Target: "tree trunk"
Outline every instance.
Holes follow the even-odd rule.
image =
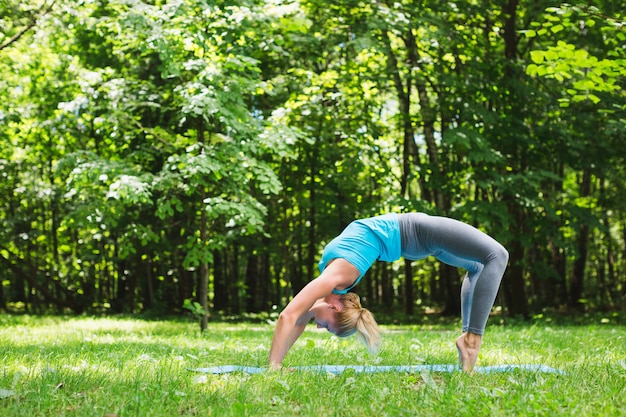
[[[622,241],[626,243],[626,213],[623,213],[621,217],[621,224],[623,225],[622,230]],[[622,282],[621,289],[622,287],[621,295],[616,296],[618,299],[624,297],[626,297],[626,285]],[[622,250],[622,260],[626,260],[626,246],[625,244]],[[618,288],[616,285],[616,292]]]
[[[199,304],[202,306],[203,312],[200,322],[200,327],[201,333],[206,330],[208,322],[208,296],[209,270],[208,259],[200,261],[198,291]],[[205,187],[202,187],[200,198],[200,216],[199,220],[200,244],[204,248],[206,248],[208,240],[208,226],[207,211],[204,205],[207,195],[207,191]],[[201,144],[205,144],[205,125],[203,119],[199,117],[198,121],[197,134],[197,141]]]
[[[461,310],[460,295],[460,280],[457,268],[441,263],[439,268],[440,272],[439,276],[445,291],[445,306],[442,314],[450,316],[459,315]]]
[[[194,292],[195,288],[194,277],[194,273],[185,269],[180,268],[176,270],[180,278],[177,295],[176,306],[177,309],[184,305],[184,301],[187,299],[192,299]]]
[[[381,281],[382,302],[385,309],[387,313],[391,313],[394,308],[394,293],[392,280],[388,263],[379,263],[378,265],[381,269],[381,276],[380,283]]]
[[[504,22],[505,57],[511,60],[515,60],[517,56],[518,41],[517,38],[517,8],[520,0],[508,0],[503,8]]]
[[[505,0],[502,9],[503,24],[504,53],[507,63],[504,70],[507,83],[506,87],[508,91],[506,104],[511,106],[510,112],[522,114],[521,104],[516,93],[515,84],[519,82],[518,77],[514,70],[518,54],[517,23],[517,8],[520,0]],[[510,316],[521,316],[528,319],[528,301],[526,293],[523,262],[524,258],[524,248],[518,239],[512,239],[508,246],[511,260],[502,285]],[[523,208],[515,206],[514,197],[509,197],[508,207],[511,218],[516,219],[513,234],[525,235],[524,217]],[[527,163],[524,154],[526,150],[526,144],[519,145],[514,141],[512,145],[512,153],[517,155],[516,159],[519,166],[518,173],[524,173]]]
[[[584,305],[582,298],[584,283],[585,266],[587,257],[587,250],[589,231],[589,227],[585,224],[581,224],[579,227],[579,231],[577,239],[577,243],[578,255],[574,262],[570,283],[570,306],[576,309],[580,310],[584,309]]]
[[[605,309],[610,310],[614,308],[612,289],[618,287],[619,284],[615,266],[614,242],[610,232],[611,228],[611,223],[606,210],[603,210],[602,221],[605,230],[606,254],[606,267],[601,263],[600,268],[602,280],[600,282],[599,289],[600,293],[601,307]],[[601,201],[605,200],[605,182],[603,179],[600,183],[600,199]]]
[[[609,308],[613,308],[616,295],[615,289],[619,288],[619,276],[616,271],[615,256],[616,256],[612,242],[612,239],[609,232],[610,228],[609,220],[605,217],[605,228],[607,231],[607,240],[609,243],[607,249],[607,290],[606,288],[608,298]]]
[[[371,272],[367,275],[369,286],[367,294],[370,301],[371,305],[381,305],[381,292],[382,292],[380,276],[380,272],[378,268],[372,268]]]
[[[275,271],[274,275],[276,276],[275,283],[275,287],[273,301],[273,305],[282,305],[283,293],[281,285],[281,276],[284,282],[291,282],[292,273],[292,256],[289,249],[295,245],[292,241],[290,229],[290,219],[287,217],[289,212],[289,198],[283,198],[283,202],[281,206],[282,211],[281,232],[281,245],[282,261],[279,269]],[[282,180],[284,184],[286,181]]]
[[[315,258],[317,254],[316,227],[316,218],[317,214],[316,207],[316,191],[317,163],[318,156],[317,146],[312,147],[309,157],[309,173],[310,177],[309,192],[309,209],[308,222],[309,220],[308,233],[306,270],[306,280],[303,282],[300,275],[292,277],[294,280],[293,286],[294,294],[297,294],[306,284],[314,279],[315,269]],[[320,135],[321,133],[321,125],[320,127]]]
[[[227,280],[225,271],[224,260],[224,250],[218,250],[213,253],[213,278],[214,276],[213,285],[214,294],[213,301],[213,307],[215,311],[224,311],[227,309],[229,302],[229,298],[226,283]]]
[[[132,274],[131,272],[128,276],[125,282],[126,286],[125,299],[126,311],[130,312],[131,314],[135,312],[137,304],[136,302],[137,286],[137,274]],[[137,261],[137,265],[140,265],[141,261]]]
[[[208,264],[205,262],[201,262],[200,266],[198,296],[201,305],[203,310],[203,314],[200,320],[200,329],[202,333],[206,330],[208,323],[208,277],[209,273]]]
[[[227,283],[230,300],[228,307],[228,311],[232,314],[239,314],[241,311],[241,301],[239,295],[239,246],[235,244],[236,245],[232,245],[232,256],[226,264],[226,268],[228,272],[228,279]]]
[[[270,256],[268,250],[264,250],[263,254],[260,258],[261,266],[260,264],[259,271],[258,285],[259,287],[258,292],[259,296],[257,300],[257,311],[266,311],[271,306],[270,295]],[[264,247],[269,248],[269,238],[263,236]]]
[[[144,264],[145,274],[145,279],[146,287],[144,295],[144,310],[151,310],[155,308],[155,295],[153,277],[153,265],[150,257],[148,257]]]
[[[405,258],[404,263],[405,276],[404,295],[404,308],[405,314],[410,316],[414,313],[415,299],[415,292],[413,284],[413,274],[412,261]]]
[[[504,279],[502,283],[502,290],[505,294],[504,299],[507,304],[509,316],[520,316],[526,319],[529,317],[528,304],[525,287],[524,270],[522,262],[524,254],[524,250],[519,240],[515,239],[510,243],[508,248],[511,261]]]
[[[251,251],[247,258],[246,273],[246,312],[259,312],[259,307],[260,296],[259,289],[259,262],[258,255],[253,252],[255,251]]]
[[[579,232],[577,238],[577,256],[574,262],[570,283],[570,306],[581,311],[584,307],[582,300],[583,295],[584,279],[588,249],[588,243],[590,230],[588,224],[581,220],[579,227]],[[580,188],[580,196],[585,197],[589,196],[591,187],[591,175],[590,171],[587,167],[583,172],[583,176]]]
[[[556,274],[554,279],[550,279],[546,284],[550,289],[549,293],[544,301],[544,303],[557,307],[567,302],[566,274],[566,258],[562,248],[556,246],[553,239],[549,238],[548,243],[551,253],[552,267]]]
[[[2,312],[6,311],[6,301],[4,289],[2,282],[0,282],[0,312]]]

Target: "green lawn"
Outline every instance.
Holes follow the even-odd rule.
[[[520,371],[492,374],[475,374],[426,372],[421,374],[392,373],[360,374],[349,371],[337,376],[308,372],[272,372],[256,375],[238,373],[211,375],[189,372],[189,368],[234,364],[253,366],[265,366],[273,328],[270,324],[212,324],[204,335],[199,334],[197,324],[173,321],[145,321],[130,319],[0,316],[0,416],[97,416],[102,417],[143,416],[274,416],[562,416],[626,416],[626,328],[608,321],[582,325],[539,325],[489,326],[478,365],[521,364],[544,364],[564,371],[565,375]],[[355,338],[338,339],[311,327],[296,344],[287,357],[285,365],[349,364],[354,365],[407,365],[456,363],[454,343],[458,331],[451,325],[419,326],[383,326],[383,349],[378,357],[369,356]]]

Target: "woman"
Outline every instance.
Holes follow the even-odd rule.
[[[505,248],[492,238],[474,227],[453,219],[428,215],[423,213],[390,214],[354,221],[338,236],[325,247],[319,265],[321,274],[307,285],[297,294],[280,315],[276,325],[269,357],[271,368],[280,368],[283,359],[293,344],[302,333],[309,321],[314,320],[319,328],[324,328],[340,337],[356,333],[365,342],[371,352],[377,352],[380,341],[380,335],[375,321],[370,311],[361,307],[358,295],[347,292],[356,286],[375,260],[393,262],[402,256],[410,260],[420,260],[432,255],[444,263],[467,270],[461,288],[462,335],[456,340],[460,365],[465,372],[472,372],[477,360],[486,323],[495,300],[508,260],[508,253]]]

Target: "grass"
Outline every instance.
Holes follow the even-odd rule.
[[[256,375],[239,374],[209,375],[190,372],[190,368],[234,364],[256,366],[265,366],[273,328],[270,324],[211,323],[208,331],[200,336],[195,323],[176,321],[145,321],[134,319],[0,316],[0,416],[87,416],[110,417],[137,416],[364,416],[626,416],[626,328],[609,320],[577,325],[549,324],[544,321],[530,325],[489,326],[478,365],[517,364],[544,364],[565,371],[565,375],[520,371],[495,374],[431,373],[415,374],[395,373],[359,374],[349,371],[337,376],[307,372],[272,372]],[[310,327],[287,356],[285,365],[349,364],[370,365],[413,365],[425,363],[456,363],[456,351],[453,344],[458,331],[454,325],[383,326],[383,350],[378,357],[369,356],[354,338],[339,339]]]

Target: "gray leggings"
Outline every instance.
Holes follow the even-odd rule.
[[[402,256],[410,260],[417,260],[432,256],[449,265],[467,270],[461,286],[461,310],[463,331],[482,335],[492,307],[495,301],[502,277],[506,268],[509,256],[507,250],[494,239],[468,224],[449,218],[433,216],[422,213],[407,213],[398,215],[401,236]]]

